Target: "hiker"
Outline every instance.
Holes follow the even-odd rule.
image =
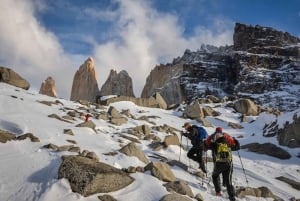
[[[212,150],[212,154],[214,163],[214,168],[212,174],[212,178],[216,193],[217,196],[221,196],[220,174],[222,174],[223,178],[223,184],[226,186],[230,201],[235,201],[235,190],[233,185],[232,184],[232,173],[233,169],[232,156],[231,149],[235,151],[235,146],[236,146],[234,138],[232,137],[228,134],[224,132],[223,132],[221,127],[217,127],[214,133],[207,138],[204,145],[205,146],[205,150],[210,149]]]
[[[93,116],[89,114],[86,114],[85,117],[85,122],[88,122],[89,118]]]
[[[203,140],[208,137],[206,130],[202,127],[197,126],[195,125],[191,125],[191,124],[187,122],[181,127],[185,128],[186,132],[182,132],[182,136],[183,135],[191,140],[192,148],[188,151],[187,156],[191,159],[199,163],[199,167],[205,174],[206,172],[206,170],[204,162],[202,158],[203,152]]]

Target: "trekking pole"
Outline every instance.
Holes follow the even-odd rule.
[[[188,139],[188,138],[186,138],[187,144],[187,150],[189,146]],[[190,159],[189,157],[189,168],[191,168],[191,164]]]
[[[244,166],[242,162],[242,160],[240,156],[239,151],[237,151],[241,164],[243,172],[244,173],[247,185],[248,185],[248,181],[245,171]]]
[[[181,133],[180,146],[180,152],[179,157],[179,161],[180,163],[181,156],[181,152],[182,146],[181,148],[182,144],[182,133]]]

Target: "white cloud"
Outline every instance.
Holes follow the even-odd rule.
[[[139,96],[145,83],[146,79],[152,68],[161,62],[171,62],[173,58],[177,57],[182,55],[185,49],[197,50],[202,43],[216,45],[232,44],[232,23],[224,22],[219,20],[215,20],[212,28],[204,27],[198,27],[192,37],[186,38],[183,36],[184,28],[179,25],[177,16],[170,14],[160,13],[144,1],[139,1],[119,0],[120,8],[115,11],[119,16],[113,35],[117,34],[115,39],[102,44],[98,44],[95,48],[94,54],[96,65],[99,70],[100,78],[100,82],[104,82],[107,78],[109,71],[113,68],[119,71],[125,69],[133,79],[135,92],[135,96]],[[224,26],[230,24],[228,27]]]
[[[0,29],[1,33],[0,38],[0,55],[1,65],[10,67],[30,82],[33,88],[39,88],[41,83],[49,76],[51,76],[55,79],[58,92],[59,95],[69,98],[71,83],[69,81],[73,74],[70,68],[71,63],[64,54],[62,49],[55,35],[44,28],[34,17],[35,9],[42,9],[43,7],[42,3],[34,4],[35,0],[31,1],[15,0],[1,0],[0,3],[1,10],[0,15]]]
[[[113,30],[101,30],[99,37],[107,36],[107,42],[97,44],[96,39],[89,36],[79,36],[74,33],[59,33],[63,37],[74,36],[95,47],[93,55],[99,79],[99,88],[105,81],[109,73],[110,69],[122,70],[126,70],[132,78],[136,96],[140,96],[141,91],[145,83],[146,79],[152,68],[156,65],[162,62],[170,62],[174,58],[182,55],[185,49],[195,50],[200,47],[202,43],[220,45],[231,43],[232,37],[232,27],[228,28],[222,22],[216,20],[213,24],[213,28],[205,27],[200,27],[196,28],[194,34],[187,39],[184,35],[184,28],[179,24],[177,16],[173,14],[161,13],[154,9],[148,1],[134,0],[116,0],[120,7],[113,10],[95,12],[90,8],[85,10],[85,16],[91,17],[112,22]],[[30,82],[34,89],[39,89],[40,85],[49,75],[55,79],[58,95],[68,99],[69,97],[74,74],[87,57],[86,55],[75,55],[64,52],[56,34],[48,30],[37,20],[35,12],[48,9],[43,1],[35,0],[1,0],[0,3],[1,10],[0,15],[0,65],[10,67]],[[77,10],[75,4],[73,9]]]

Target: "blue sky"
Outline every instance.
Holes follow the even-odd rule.
[[[80,65],[90,56],[94,59],[100,88],[107,78],[110,69],[126,70],[132,78],[136,96],[139,96],[144,85],[146,78],[155,65],[172,61],[172,59],[182,55],[185,49],[197,50],[204,43],[218,46],[225,45],[231,45],[235,22],[265,26],[288,32],[295,36],[300,37],[300,0],[294,0],[61,0],[57,1],[37,0],[1,0],[0,27],[1,32],[0,41],[0,65],[11,67],[30,82],[37,91],[41,84],[48,76],[52,76],[56,82],[58,94],[62,97],[69,98],[73,77]]]

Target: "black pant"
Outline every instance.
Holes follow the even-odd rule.
[[[202,157],[203,150],[202,147],[195,147],[193,146],[189,151],[187,154],[188,157],[193,160],[199,163],[199,167],[204,171],[205,171],[205,168],[204,163]]]
[[[231,161],[230,163],[226,162],[216,162],[214,168],[212,175],[213,182],[215,189],[216,192],[220,192],[221,190],[220,179],[219,175],[222,174],[223,178],[223,183],[226,186],[229,197],[229,198],[231,201],[235,201],[235,190],[233,185],[232,184],[232,178],[233,164]]]

